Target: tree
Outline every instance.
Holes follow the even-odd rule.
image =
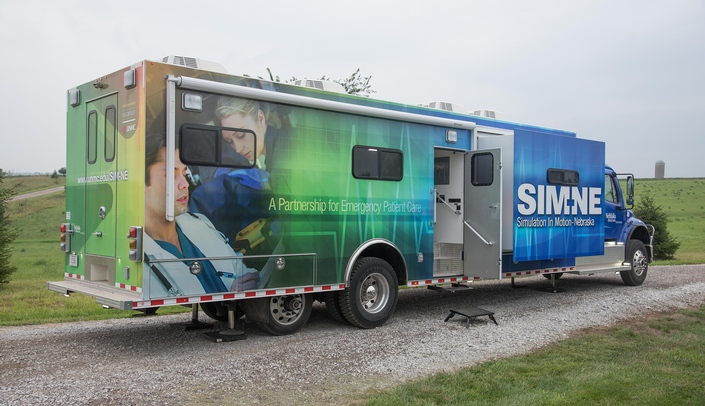
[[[372,88],[370,83],[372,76],[363,77],[360,73],[359,67],[356,71],[347,78],[342,80],[332,80],[324,76],[319,80],[325,80],[332,81],[341,85],[342,85],[348,94],[369,97],[369,95],[376,92]]]
[[[66,169],[67,168],[63,167],[59,169],[58,172],[60,174],[63,176],[67,175],[66,174]]]
[[[376,91],[372,89],[370,82],[372,77],[371,75],[366,77],[361,76],[359,67],[357,70],[348,77],[344,79],[340,79],[336,80],[324,75],[318,80],[329,81],[342,85],[345,90],[348,94],[367,97]],[[270,81],[277,82],[281,82],[280,76],[273,74],[270,68],[266,68]],[[297,77],[293,77],[284,83],[291,83],[297,80]],[[265,79],[260,76],[257,77],[260,79]],[[248,74],[243,76],[250,77]]]
[[[653,199],[649,195],[645,195],[641,200],[639,206],[634,209],[635,216],[645,222],[655,227],[655,233],[653,242],[654,248],[654,259],[661,260],[674,258],[676,252],[682,243],[670,234],[667,228],[668,222],[668,214],[660,205],[656,205]]]
[[[0,285],[8,283],[12,273],[16,271],[16,267],[10,265],[11,250],[12,250],[11,244],[17,236],[17,231],[10,228],[8,217],[5,213],[8,200],[15,194],[15,190],[12,188],[0,188]],[[0,170],[0,187],[2,184],[3,178],[4,176]]]

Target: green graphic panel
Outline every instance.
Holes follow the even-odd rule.
[[[145,269],[145,288],[149,297],[208,294],[218,292],[345,283],[345,272],[352,255],[368,242],[383,240],[400,251],[407,263],[409,280],[429,278],[433,272],[433,147],[445,144],[445,128],[187,90],[176,88],[176,120],[175,183],[176,197],[188,195],[188,210],[177,215],[172,235],[178,233],[180,248],[159,239],[163,234],[147,227],[145,253],[155,267]],[[150,137],[164,137],[163,87],[146,91],[147,113],[146,146],[151,144]],[[203,72],[203,78],[233,84],[311,96],[305,89]],[[243,260],[202,260],[194,274],[191,261],[173,261],[174,258],[190,258],[185,253],[201,258],[243,256]],[[161,76],[176,68],[155,64],[151,72],[164,71]],[[186,108],[182,103],[197,100],[201,109]],[[145,196],[163,197],[149,186],[145,188]],[[315,93],[316,97],[332,99],[349,97]],[[146,197],[146,217],[150,218],[150,197]],[[186,179],[189,190],[179,188]],[[372,103],[377,108],[395,107]],[[145,161],[145,171],[150,172],[150,164]],[[462,136],[469,140],[467,130]],[[145,156],[151,155],[147,146]]]

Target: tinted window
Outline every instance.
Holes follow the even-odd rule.
[[[180,159],[186,164],[207,166],[230,167],[250,167],[254,166],[254,162],[248,162],[243,156],[238,154],[230,145],[225,142],[221,132],[236,133],[241,141],[252,148],[256,148],[256,135],[250,130],[225,128],[213,126],[205,126],[190,124],[184,124],[180,130]]]
[[[474,186],[487,186],[493,184],[493,172],[494,168],[493,161],[493,155],[490,153],[481,153],[472,156],[471,161],[471,181]]]
[[[116,110],[115,106],[110,106],[106,108],[105,117],[105,123],[104,146],[104,158],[106,162],[111,162],[115,159],[116,136]]]
[[[401,180],[403,176],[403,153],[399,150],[364,146],[355,146],[353,149],[353,177],[361,179],[394,180]]]

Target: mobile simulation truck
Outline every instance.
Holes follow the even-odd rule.
[[[48,282],[48,289],[66,294],[76,292],[94,296],[99,304],[125,310],[151,311],[162,306],[185,305],[223,322],[243,316],[275,335],[297,332],[308,320],[314,299],[324,302],[332,317],[365,329],[384,325],[395,309],[399,286],[443,286],[532,275],[592,274],[617,271],[626,285],[641,285],[652,257],[653,228],[632,215],[633,177],[627,176],[625,196],[616,173],[605,164],[604,143],[577,137],[575,133],[432,108],[388,102],[323,90],[230,75],[218,69],[199,69],[198,60],[178,57],[167,61],[142,61],[67,91],[67,171],[65,220],[61,225],[61,249],[65,254],[64,281]]]

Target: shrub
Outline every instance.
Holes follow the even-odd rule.
[[[656,229],[653,243],[654,247],[654,259],[661,260],[674,258],[676,252],[681,244],[675,237],[670,234],[667,228],[668,224],[668,213],[660,206],[655,204],[654,200],[649,195],[645,195],[641,201],[639,206],[634,209],[635,216],[647,223],[653,225]]]

